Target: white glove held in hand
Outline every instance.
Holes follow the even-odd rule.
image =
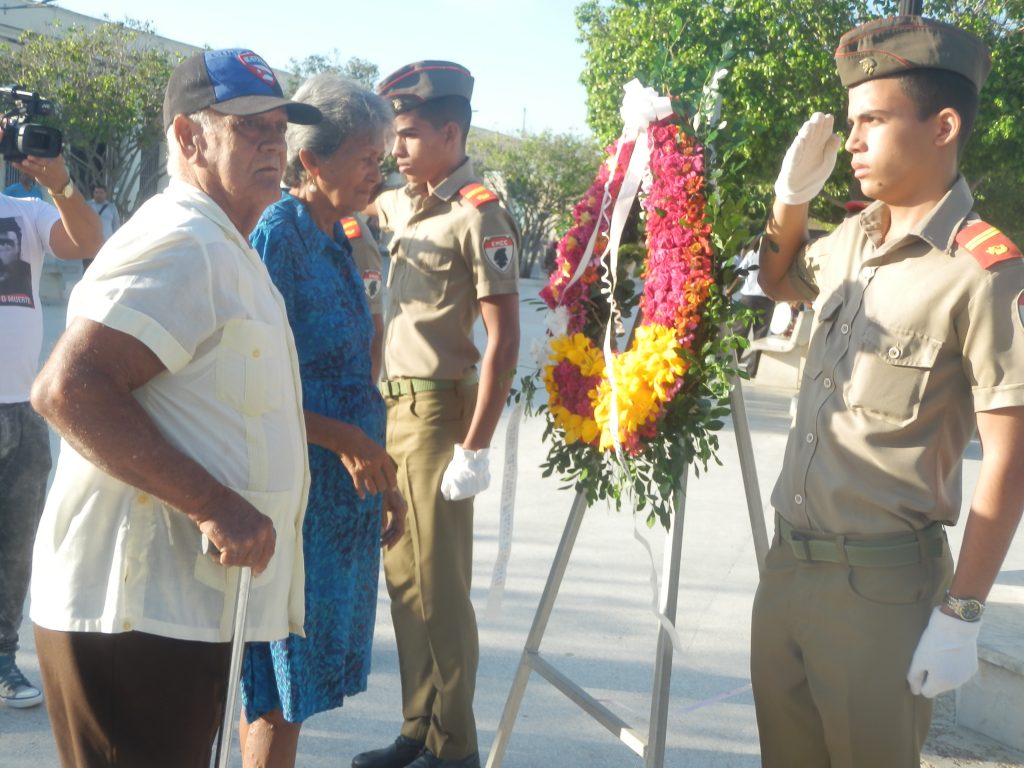
[[[468,450],[456,444],[453,458],[444,472],[441,483],[441,492],[446,500],[459,500],[471,497],[485,490],[490,482],[489,459],[488,460],[489,449]]]
[[[907,677],[912,694],[933,698],[942,693],[959,687],[973,676],[978,669],[977,643],[981,622],[966,622],[946,614],[936,607],[914,653]]]
[[[777,199],[784,204],[795,205],[808,202],[818,194],[833,171],[842,141],[833,131],[833,116],[816,112],[804,123],[783,159],[781,170],[774,187]]]

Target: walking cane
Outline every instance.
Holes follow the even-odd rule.
[[[214,768],[228,768],[230,759],[234,710],[237,702],[238,690],[244,646],[244,635],[248,601],[252,576],[251,567],[241,567],[234,605],[234,616],[232,624],[232,642],[224,713],[217,740]],[[217,549],[204,534],[202,538],[203,553],[216,557]]]

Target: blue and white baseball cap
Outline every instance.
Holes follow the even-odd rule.
[[[221,49],[198,53],[180,63],[172,73],[166,89],[163,107],[164,130],[168,129],[177,114],[188,115],[210,107],[221,113],[235,115],[254,115],[282,107],[286,110],[289,123],[314,124],[321,120],[321,114],[317,107],[285,99],[280,85],[273,71],[259,55],[248,49]]]

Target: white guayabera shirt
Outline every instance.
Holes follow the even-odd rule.
[[[309,477],[297,358],[283,303],[258,256],[218,206],[196,187],[173,181],[166,191],[146,203],[107,243],[70,298],[68,322],[83,316],[138,339],[156,354],[167,369],[133,393],[166,439],[273,519],[277,534],[276,551],[266,571],[253,581],[248,613],[246,640],[272,640],[303,631],[304,589],[301,528]],[[51,630],[113,633],[135,630],[173,638],[204,641],[229,641],[237,568],[227,569],[201,553],[200,530],[186,515],[101,471],[64,442],[35,544],[31,620]]]

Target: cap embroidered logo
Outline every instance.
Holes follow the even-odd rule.
[[[269,86],[273,86],[276,82],[276,77],[271,69],[260,56],[250,51],[240,53],[238,58],[241,62],[251,73]]]

